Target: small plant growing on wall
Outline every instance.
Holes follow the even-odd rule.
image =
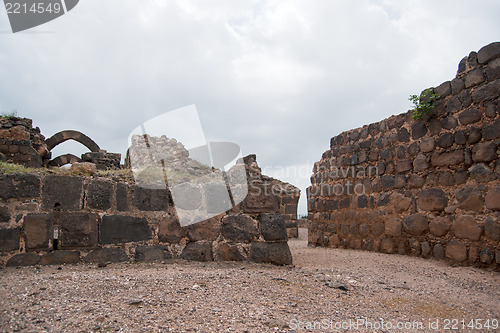
[[[422,92],[420,96],[416,95],[410,95],[409,100],[414,103],[414,107],[410,110],[412,113],[412,119],[417,120],[428,119],[432,113],[433,110],[439,97],[432,89],[427,89]]]
[[[0,113],[0,118],[6,118],[8,119],[17,117],[17,111],[15,110],[11,111],[13,112],[7,113],[3,113],[5,112]]]

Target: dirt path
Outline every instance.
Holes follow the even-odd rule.
[[[500,331],[500,274],[474,268],[462,267],[453,268],[441,262],[403,256],[335,249],[307,248],[304,231],[301,229],[301,239],[289,241],[294,259],[295,267],[279,267],[246,263],[202,263],[177,261],[160,263],[114,264],[101,268],[91,265],[8,268],[0,270],[0,332],[44,332],[313,332],[443,332],[447,328],[462,332]]]

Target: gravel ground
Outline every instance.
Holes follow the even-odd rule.
[[[142,263],[112,264],[102,268],[92,265],[26,267],[22,268],[5,268],[0,271],[0,332],[9,332],[253,332],[442,332],[446,330],[464,332],[497,332],[500,318],[500,273],[467,267],[451,267],[441,262],[410,257],[340,249],[306,248],[306,229],[301,229],[299,240],[289,241],[295,263],[293,267],[281,267],[249,263],[205,263],[174,261],[159,263]]]

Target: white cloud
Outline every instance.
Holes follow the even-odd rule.
[[[80,2],[69,14],[25,33],[11,34],[5,12],[0,13],[0,111],[18,110],[20,115],[32,118],[47,136],[64,129],[77,129],[87,134],[109,151],[125,152],[129,132],[138,125],[162,113],[196,103],[207,138],[239,143],[244,153],[256,153],[261,166],[293,166],[317,161],[328,147],[330,136],[405,111],[410,105],[407,96],[454,77],[459,60],[470,52],[499,39],[500,24],[497,17],[500,5],[497,0],[481,0],[474,3],[454,0],[411,0],[407,1],[385,0],[300,1],[296,0],[221,0],[206,2],[187,0],[106,0],[86,0]]]

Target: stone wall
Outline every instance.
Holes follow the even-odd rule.
[[[298,202],[300,198],[300,189],[293,185],[273,178],[262,174],[261,169],[258,165],[256,158],[256,155],[252,154],[245,157],[245,163],[249,172],[250,187],[252,187],[254,183],[258,183],[263,182],[265,191],[277,196],[278,200],[279,212],[284,218],[287,229],[288,237],[293,238],[298,238],[297,216]]]
[[[0,118],[0,161],[19,164],[29,167],[40,167],[44,165],[44,161],[50,159],[50,154],[44,141],[45,139],[41,133],[39,128],[33,128],[31,119],[12,117]]]
[[[291,264],[292,260],[288,246],[284,218],[279,213],[278,197],[272,194],[252,193],[236,208],[205,221],[184,227],[180,226],[168,190],[146,189],[135,185],[106,178],[46,174],[24,173],[20,174],[0,174],[0,263],[8,266],[89,262],[103,263],[133,260],[137,261],[162,260],[175,258],[204,261],[237,261],[246,260],[279,264]]]
[[[457,263],[500,268],[500,162],[498,155],[500,144],[500,42],[483,47],[479,52],[472,52],[460,62],[456,77],[432,89],[441,97],[431,118],[423,121],[412,121],[410,112],[390,117],[382,121],[344,132],[332,138],[330,148],[315,165],[308,190],[308,211],[312,220],[309,232],[309,244],[313,245],[359,249],[442,259]]]

